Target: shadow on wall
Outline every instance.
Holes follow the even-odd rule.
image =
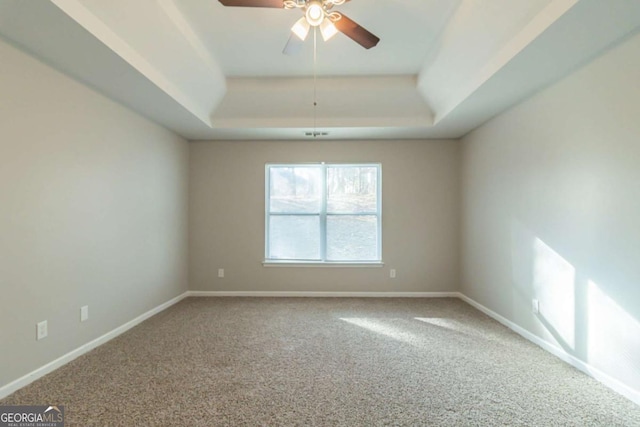
[[[539,301],[539,311],[535,316],[536,327],[541,327],[547,334],[545,339],[553,341],[567,353],[578,358],[636,390],[640,390],[640,321],[624,308],[625,304],[635,304],[631,301],[616,301],[614,296],[589,276],[589,270],[577,267],[519,222],[514,221],[512,225],[512,277],[515,291],[513,303],[515,307],[531,307],[534,299]]]

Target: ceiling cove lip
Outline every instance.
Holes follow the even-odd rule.
[[[130,2],[123,0],[52,0],[40,2],[5,0],[0,7],[6,18],[0,24],[0,33],[16,45],[72,77],[189,139],[300,139],[311,123],[309,74],[292,67],[291,73],[276,77],[260,64],[254,67],[253,77],[238,77],[224,74],[225,65],[195,22],[232,16],[223,13],[226,8],[211,0],[192,0],[184,3],[173,0],[138,0],[121,23],[112,18]],[[521,21],[511,26],[485,56],[459,76],[448,75],[446,67],[440,69],[440,75],[428,75],[437,65],[437,56],[421,63],[412,73],[381,72],[382,68],[371,67],[370,56],[393,46],[393,38],[382,34],[384,42],[370,52],[356,45],[354,51],[344,50],[355,44],[348,40],[332,40],[325,45],[362,65],[366,72],[320,74],[319,85],[327,84],[319,94],[318,124],[330,132],[326,139],[393,139],[458,138],[513,105],[578,69],[640,27],[640,2],[605,2],[595,0],[531,0],[532,6],[519,10]],[[283,38],[290,31],[291,15],[276,10],[271,14],[255,13],[253,24],[257,37],[275,40],[275,49],[264,54],[288,66],[293,63],[280,54]],[[444,19],[448,0],[403,0],[403,13],[433,6],[440,13],[433,26],[440,29],[439,39],[450,29],[445,23],[460,22],[461,7],[473,4],[473,0],[460,0],[458,8]],[[364,0],[355,0],[343,6],[348,13],[376,31],[393,32],[393,22],[379,21],[376,14],[390,6],[386,0],[369,0],[376,4],[372,13],[362,12]],[[497,7],[502,17],[509,16],[509,0],[487,0],[483,15],[491,16]],[[151,39],[168,40],[170,45],[156,51],[145,50],[147,40],[132,32],[137,28]],[[485,24],[477,21],[466,36],[473,37],[473,31]],[[330,102],[344,94],[347,100],[338,105]],[[387,52],[384,60],[390,64],[397,58]],[[329,63],[330,51],[324,51],[323,63]],[[403,21],[403,26],[414,25],[420,21]],[[240,33],[231,33],[227,39],[238,39]],[[433,38],[425,28],[425,36],[431,44]],[[457,47],[463,50],[473,48],[463,43]],[[461,56],[454,48],[448,55]],[[443,44],[444,53],[453,46]],[[172,68],[175,63],[187,65]]]
[[[186,22],[173,1],[169,0],[161,0],[157,3],[174,25],[174,29],[191,45],[193,51],[207,68],[209,72],[208,78],[215,82],[217,86],[211,89],[209,98],[205,103],[199,100],[185,91],[185,85],[175,79],[168,78],[166,69],[162,70],[162,64],[153,63],[145,53],[138,50],[133,45],[118,34],[117,29],[112,28],[92,10],[78,0],[49,0],[56,6],[107,47],[127,62],[130,66],[148,79],[204,124],[212,128],[211,115],[226,92],[226,79],[217,63],[210,55],[204,55],[195,35],[185,29]]]

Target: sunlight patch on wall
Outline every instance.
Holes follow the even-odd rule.
[[[640,327],[640,322],[624,310],[593,281],[588,281],[588,307],[589,319],[588,342],[588,360],[591,365],[609,374],[636,389],[640,389]]]
[[[564,348],[569,347],[575,350],[575,268],[561,256],[537,237],[533,243],[534,264],[533,269],[533,281],[534,293],[539,301],[540,307],[540,318],[544,322],[556,341]]]

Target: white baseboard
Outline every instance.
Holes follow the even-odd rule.
[[[188,297],[290,297],[381,298],[459,298],[545,350],[597,380],[640,406],[640,391],[633,389],[585,362],[566,352],[559,347],[546,341],[461,293],[457,292],[319,292],[295,291],[291,292],[273,291],[188,291],[148,311],[117,328],[91,341],[45,365],[4,386],[0,387],[0,399],[1,399],[97,347],[120,335],[151,317]]]
[[[456,298],[460,297],[458,292],[325,292],[303,291],[187,291],[189,297],[312,297],[335,298],[445,298],[447,297]]]
[[[541,338],[495,312],[491,310],[463,294],[459,292],[459,298],[481,311],[525,338],[557,357],[588,375],[599,381],[608,387],[637,404],[640,405],[640,391],[632,388],[622,383],[618,380],[570,354],[561,348]]]
[[[85,344],[33,371],[19,378],[4,386],[0,387],[0,400],[23,387],[66,364],[101,345],[120,335],[158,313],[179,302],[188,296],[188,291],[144,313],[128,322],[97,338]]]
[[[276,292],[246,292],[242,291],[232,292],[202,291],[188,291],[148,311],[117,328],[85,344],[33,371],[5,385],[0,388],[0,399],[5,397],[84,354],[109,341],[141,323],[145,320],[179,302],[187,297],[372,297],[379,298],[384,297],[407,298],[428,298],[459,297],[458,292]]]

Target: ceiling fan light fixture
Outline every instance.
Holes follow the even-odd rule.
[[[309,25],[316,27],[320,25],[323,21],[325,17],[325,13],[321,2],[319,1],[313,0],[308,3],[305,15],[307,21]]]
[[[291,29],[291,30],[297,37],[303,41],[305,40],[310,30],[310,25],[305,17],[302,17],[297,21]]]
[[[323,39],[325,42],[329,40],[333,37],[338,33],[338,30],[331,20],[327,18],[325,18],[320,25],[320,29]]]
[[[273,8],[291,10],[296,9],[303,12],[304,20],[298,22],[291,28],[296,36],[291,35],[283,53],[289,54],[293,51],[292,46],[298,46],[300,40],[304,41],[308,36],[310,27],[314,26],[314,46],[316,37],[315,27],[321,27],[323,37],[325,41],[333,37],[336,32],[340,32],[366,49],[374,47],[380,42],[380,38],[340,12],[332,10],[336,6],[340,6],[351,0],[218,0],[222,5],[234,7],[252,7]]]

